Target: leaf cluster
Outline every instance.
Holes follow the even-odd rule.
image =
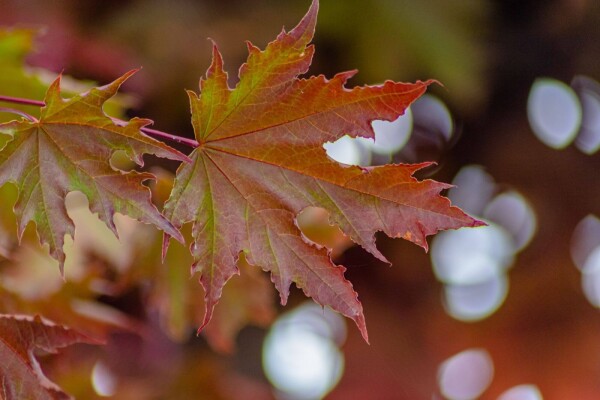
[[[174,336],[180,336],[187,326],[184,310],[197,304],[180,265],[187,262],[203,287],[205,311],[200,330],[213,320],[206,333],[215,347],[230,350],[235,332],[248,322],[268,323],[273,314],[269,285],[258,267],[267,272],[285,305],[292,282],[313,300],[353,319],[367,342],[368,338],[363,310],[351,283],[344,278],[345,268],[332,262],[330,249],[311,241],[299,227],[298,217],[306,208],[321,207],[346,236],[380,260],[388,261],[375,245],[375,232],[382,231],[391,237],[402,237],[427,249],[426,237],[439,231],[482,224],[455,207],[439,193],[449,186],[430,180],[418,181],[412,174],[430,164],[363,167],[344,165],[329,158],[322,145],[345,136],[374,138],[371,121],[398,119],[432,82],[401,83],[388,81],[380,85],[347,88],[354,71],[339,73],[329,80],[323,76],[300,78],[310,66],[314,52],[313,39],[319,3],[315,0],[304,18],[289,32],[284,31],[263,50],[248,42],[249,59],[240,67],[238,84],[231,89],[219,49],[214,43],[212,64],[200,82],[200,93],[188,92],[196,145],[188,156],[147,135],[149,119],[135,118],[125,122],[109,116],[107,106],[122,84],[136,71],[130,71],[112,83],[63,98],[60,75],[46,90],[41,110],[23,105],[27,117],[0,123],[0,185],[5,196],[14,198],[14,215],[0,210],[0,254],[20,269],[18,240],[39,249],[44,244],[65,274],[65,263],[104,252],[125,278],[102,289],[107,292],[122,290],[128,281],[157,275],[165,278],[150,294]],[[38,98],[44,83],[23,70],[23,56],[30,46],[31,31],[0,33],[1,69],[6,68],[13,82],[24,81],[28,87],[12,90],[10,85],[1,86],[7,95]],[[146,171],[125,171],[114,166],[114,157],[118,152],[141,168],[145,153],[182,162],[171,186],[168,174],[159,177],[155,185],[155,197],[168,198],[159,212],[145,183],[158,178]],[[99,266],[81,273],[78,280],[88,282],[86,291],[70,294],[64,302],[77,298],[88,301],[93,297],[92,282],[104,274]],[[191,245],[189,253],[179,246],[167,253],[170,237]],[[74,191],[80,193],[79,206],[67,206]],[[241,272],[243,278],[231,281],[234,290],[222,292],[227,282]],[[17,301],[11,292],[0,295],[5,304]],[[116,318],[114,324],[130,328],[136,323]],[[66,313],[75,326],[82,318],[80,313]],[[169,266],[160,265],[160,230],[163,234],[162,257]],[[26,232],[33,221],[39,242]],[[11,225],[17,223],[17,240],[12,239]],[[28,351],[37,341],[30,339],[23,351]],[[220,298],[224,312],[214,309]],[[47,329],[38,319],[30,324]],[[70,248],[73,235],[79,246]],[[191,222],[191,232],[187,235],[185,225]],[[120,245],[109,232],[122,238]],[[112,252],[109,246],[123,246]],[[24,377],[11,377],[23,383]],[[53,350],[58,344],[45,346]]]

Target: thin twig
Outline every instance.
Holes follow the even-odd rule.
[[[158,130],[143,127],[139,130],[150,136],[153,136],[187,145],[193,148],[198,147],[199,143],[195,140],[174,135]],[[41,101],[0,95],[0,102],[5,102],[24,105],[44,107],[45,103]],[[15,110],[8,108],[0,108],[0,111],[15,113],[20,115],[34,122],[38,122],[36,118],[30,115],[21,111]],[[116,118],[110,117],[114,123],[122,126],[127,124],[127,122]]]
[[[142,127],[140,130],[150,136],[154,136],[173,141],[179,143],[185,144],[193,148],[198,147],[199,143],[195,140],[182,137],[171,134],[158,130]],[[110,117],[113,122],[117,125],[122,126],[126,126],[127,122],[114,117]]]
[[[4,112],[19,115],[27,119],[32,122],[38,122],[38,120],[33,116],[23,111],[15,109],[3,107],[0,107],[0,112]]]
[[[144,127],[140,130],[149,135],[151,135],[174,141],[178,143],[184,144],[189,146],[195,148],[199,146],[199,144],[196,140],[170,134],[162,131]]]
[[[4,102],[8,102],[10,103],[26,105],[43,107],[46,104],[42,101],[34,100],[29,99],[19,98],[8,96],[4,96],[0,95],[0,101]]]

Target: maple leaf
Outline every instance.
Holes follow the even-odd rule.
[[[380,230],[392,237],[402,237],[427,248],[426,237],[440,230],[481,225],[438,194],[450,186],[429,180],[419,182],[412,176],[414,172],[429,165],[390,165],[366,168],[342,165],[327,157],[322,145],[345,136],[375,138],[370,124],[374,120],[393,120],[402,115],[408,106],[424,92],[431,81],[409,84],[386,81],[383,85],[346,88],[345,83],[356,71],[340,73],[328,80],[322,76],[298,79],[309,68],[314,51],[311,41],[314,33],[319,1],[314,0],[307,14],[293,30],[283,32],[262,51],[248,41],[249,59],[239,70],[239,82],[234,89],[229,89],[221,55],[215,43],[212,63],[200,84],[200,96],[189,91],[194,131],[200,146],[191,153],[192,163],[180,165],[171,197],[165,205],[164,213],[177,228],[193,220],[192,270],[199,272],[199,279],[205,290],[206,310],[202,327],[206,325],[228,279],[237,272],[236,261],[243,250],[249,262],[269,272],[284,305],[292,282],[321,305],[326,305],[354,320],[366,341],[367,335],[362,306],[352,286],[344,277],[344,267],[333,264],[328,250],[317,246],[306,238],[297,227],[296,217],[305,207],[314,206],[327,209],[331,219],[345,234],[380,260],[388,261],[376,248],[374,234]],[[167,232],[164,251],[168,244]]]
[[[14,208],[18,224],[18,236],[21,237],[29,221],[34,221],[41,242],[49,245],[50,253],[59,263],[62,272],[65,258],[63,248],[65,233],[73,236],[74,226],[66,211],[65,196],[72,191],[80,191],[88,198],[91,210],[117,235],[112,216],[117,212],[151,224],[183,241],[181,234],[151,203],[149,190],[141,182],[154,178],[152,174],[136,172],[124,173],[110,166],[110,157],[118,150],[124,151],[137,165],[143,166],[143,154],[153,154],[160,157],[183,161],[188,160],[186,156],[160,142],[141,134],[139,129],[153,122],[146,119],[134,118],[123,126],[115,124],[102,110],[104,103],[115,94],[122,83],[136,71],[131,71],[111,83],[65,100],[60,96],[60,76],[50,85],[45,97],[45,106],[41,110],[40,119],[31,121],[26,119],[0,124],[0,132],[10,136],[9,140],[0,151],[0,187],[7,182],[15,183],[20,194]]]
[[[73,330],[42,320],[38,315],[34,318],[23,316],[0,314],[0,367],[0,397],[4,400],[31,399],[67,399],[72,398],[44,376],[34,355],[34,351],[40,350],[54,354],[60,348],[77,343],[99,344],[101,343]]]

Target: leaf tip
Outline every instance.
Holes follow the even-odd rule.
[[[188,164],[192,164],[193,162],[193,160],[188,156],[180,152],[181,161],[186,163]]]
[[[306,43],[311,42],[316,26],[317,18],[319,7],[319,0],[313,0],[310,7],[308,11],[299,23],[291,30],[289,34],[290,36],[298,39],[302,37],[306,37]],[[284,34],[283,31],[280,36]]]
[[[236,266],[237,260],[234,264],[234,270],[228,271],[226,275],[216,279],[211,273],[207,273],[203,270],[200,274],[199,281],[203,288],[205,293],[204,297],[205,307],[205,312],[202,324],[197,331],[197,335],[199,335],[212,319],[215,307],[222,295],[223,288],[227,281],[235,274],[239,274],[239,268]],[[202,268],[199,261],[195,261],[191,268],[191,273],[193,274],[198,271],[202,271]]]
[[[355,76],[358,72],[357,68],[352,70],[346,71],[338,73],[334,76],[333,80],[338,80],[343,87],[346,84],[348,80]]]
[[[171,236],[165,232],[163,234],[162,248],[161,251],[161,261],[164,263],[168,249]]]
[[[180,243],[185,245],[185,239],[180,231],[171,224],[169,222],[170,226],[170,232],[167,233],[168,236],[169,234],[169,238],[172,237],[176,239]]]
[[[186,94],[187,94],[190,101],[190,103],[191,103],[198,100],[199,98],[198,94],[192,90],[186,89]]]
[[[98,94],[103,94],[99,96],[98,101],[101,106],[104,102],[115,95],[125,81],[138,72],[142,68],[132,69],[123,74],[123,75],[112,82],[106,85],[91,89],[91,91],[82,95],[84,96],[91,92],[94,92]]]
[[[247,49],[250,55],[251,55],[255,53],[259,53],[260,51],[261,50],[250,41],[248,40],[244,43],[246,43]]]
[[[41,115],[43,115],[45,110],[53,103],[62,101],[61,94],[60,96],[61,91],[60,86],[61,88],[62,72],[61,72],[50,85],[47,90],[45,95],[44,100],[45,105],[41,109]]]
[[[352,318],[356,324],[362,336],[366,343],[370,345],[364,314],[361,310],[357,315]]]
[[[60,90],[60,86],[62,79],[62,74],[64,73],[60,72],[54,80],[50,85],[48,90],[50,91],[50,89],[57,90],[57,89]]]
[[[205,317],[201,325],[197,330],[196,332],[196,336],[199,337],[206,326],[210,321],[210,319],[213,317],[208,317],[208,321],[207,318],[207,313],[205,313]]]
[[[472,218],[473,222],[471,226],[470,224],[470,227],[479,227],[488,226],[489,224],[483,221],[479,220],[475,218]]]
[[[422,83],[427,86],[434,84],[438,85],[442,87],[446,87],[441,82],[435,79],[429,79],[424,82],[420,81],[416,82],[418,83]]]
[[[205,310],[204,317],[202,323],[198,329],[197,330],[196,335],[199,336],[202,332],[204,328],[208,325],[212,318],[214,309],[218,300],[219,299],[214,299],[209,296],[208,291],[205,297]]]
[[[209,77],[213,74],[218,73],[223,73],[223,58],[221,53],[216,42],[211,38],[207,38],[212,44],[212,62],[210,67],[207,73],[207,77]]]
[[[66,283],[66,279],[64,266],[64,262],[62,261],[60,261],[59,264],[59,269],[62,281],[64,282],[62,283]]]
[[[128,71],[115,81],[120,81],[120,83],[122,83],[138,72],[142,69],[141,65],[140,67],[132,69]]]

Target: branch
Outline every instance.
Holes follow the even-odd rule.
[[[187,145],[193,148],[198,147],[199,143],[195,140],[174,135],[158,130],[143,127],[139,130],[148,135],[164,139]],[[17,104],[41,107],[46,106],[43,101],[28,99],[0,95],[0,102],[5,102]],[[33,122],[37,121],[37,119],[29,114],[21,111],[8,108],[0,108],[0,111],[3,111],[18,114],[28,119]],[[115,124],[122,126],[127,124],[127,122],[116,118],[110,117]]]
[[[19,115],[27,119],[32,122],[38,122],[38,120],[33,116],[23,111],[11,108],[4,107],[0,107],[0,112],[4,112]]]
[[[195,140],[175,135],[162,131],[144,127],[139,129],[144,133],[150,136],[153,136],[173,141],[179,143],[187,145],[193,148],[198,147],[199,143]],[[111,117],[109,118],[117,125],[122,126],[126,126],[127,122],[117,118]]]
[[[4,102],[8,102],[10,103],[26,105],[43,107],[46,104],[42,101],[28,99],[5,96],[0,95],[0,101]]]

